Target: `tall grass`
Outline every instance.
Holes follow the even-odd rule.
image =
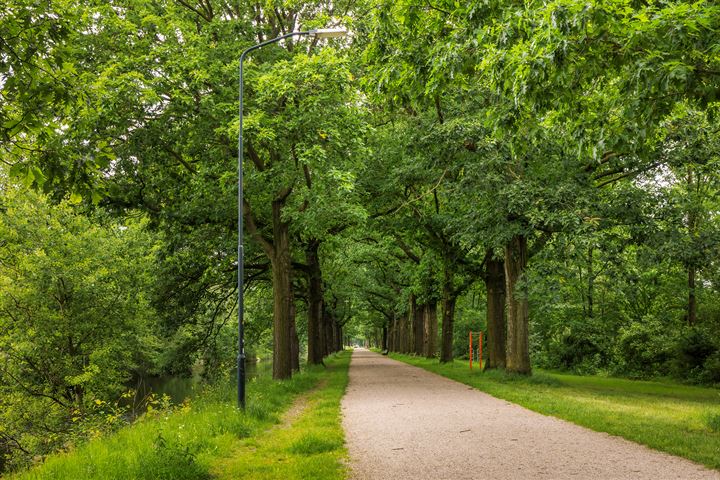
[[[346,380],[349,353],[341,353],[327,360],[328,368],[312,367],[286,381],[274,381],[266,377],[255,378],[248,385],[247,411],[241,412],[236,408],[234,384],[226,384],[208,388],[194,400],[172,411],[159,412],[105,437],[96,438],[68,452],[51,456],[41,465],[11,477],[18,480],[41,479],[96,479],[100,480],[163,479],[183,480],[211,478],[211,472],[222,459],[237,452],[238,446],[245,440],[260,436],[280,420],[282,414],[300,393],[308,391],[329,377]]]

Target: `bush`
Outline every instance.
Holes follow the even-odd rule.
[[[620,374],[641,378],[651,376],[664,375],[668,373],[670,361],[673,357],[673,349],[675,344],[669,336],[670,329],[656,318],[645,316],[641,322],[634,322],[620,329],[619,335],[614,349],[615,371]]]
[[[703,369],[700,375],[700,381],[704,383],[715,384],[720,384],[720,351],[716,351],[716,352],[709,356],[706,360],[703,366]]]
[[[595,338],[589,328],[581,328],[566,329],[555,344],[554,352],[557,363],[557,367],[564,369],[576,371],[581,374],[594,374],[602,363],[599,346],[594,343]]]
[[[672,373],[679,378],[689,379],[694,381],[709,382],[715,381],[706,375],[706,362],[711,370],[713,361],[709,360],[718,349],[711,339],[711,336],[701,330],[700,328],[695,327],[686,330],[678,339],[676,343],[676,356],[672,363]]]

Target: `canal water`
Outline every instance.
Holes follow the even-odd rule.
[[[136,392],[135,397],[127,400],[127,402],[121,402],[132,407],[138,404],[153,395],[158,399],[167,394],[172,404],[179,404],[187,399],[191,399],[196,393],[201,385],[201,378],[200,371],[195,371],[192,376],[172,376],[146,377],[138,379],[132,387]],[[246,372],[247,380],[261,376],[271,375],[272,371],[272,358],[263,358],[255,362],[246,362]],[[231,376],[235,379],[237,370],[233,369]]]

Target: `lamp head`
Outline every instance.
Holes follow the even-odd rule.
[[[347,35],[347,30],[343,28],[338,28],[334,29],[318,29],[310,30],[309,33],[310,36],[318,39],[343,37]]]

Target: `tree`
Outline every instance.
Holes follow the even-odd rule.
[[[667,168],[664,182],[672,185],[661,196],[664,205],[668,207],[662,216],[671,222],[660,227],[660,248],[663,254],[681,261],[687,272],[687,306],[685,318],[689,327],[697,324],[697,276],[716,254],[720,245],[720,232],[713,211],[719,184],[715,174],[720,151],[717,135],[713,133],[705,113],[680,107],[675,116],[667,121],[662,153],[663,161]]]
[[[65,443],[76,424],[90,414],[96,404],[116,399],[133,373],[154,367],[160,343],[153,324],[153,310],[149,304],[153,245],[139,223],[99,225],[90,221],[66,203],[53,208],[43,196],[5,184],[2,188],[3,206],[0,216],[0,235],[3,245],[0,257],[0,416],[3,426],[0,432],[0,445],[10,450],[12,461],[19,464],[30,461],[34,455],[47,453]]]
[[[275,378],[285,378],[290,373],[289,358],[281,352],[289,351],[290,340],[286,338],[294,320],[289,313],[293,303],[292,288],[291,219],[309,236],[308,247],[312,249],[324,232],[343,225],[342,213],[357,214],[351,208],[341,211],[328,209],[326,205],[333,204],[337,209],[353,193],[353,171],[348,169],[359,153],[355,135],[361,131],[357,108],[346,103],[352,97],[351,76],[345,60],[328,48],[317,55],[311,56],[294,55],[293,61],[276,62],[267,74],[257,79],[255,99],[263,108],[249,115],[247,121],[248,152],[254,169],[248,176],[248,201],[245,205],[246,220],[251,237],[263,248],[272,265],[275,306]],[[313,251],[308,259],[315,276],[320,271]],[[319,293],[313,291],[311,310],[317,314]],[[265,226],[260,222],[263,218],[272,219]],[[315,327],[315,316],[311,325]]]
[[[51,172],[43,171],[40,158],[53,148],[51,140],[55,130],[62,127],[61,115],[73,110],[77,101],[76,72],[68,40],[78,13],[72,2],[61,2],[13,0],[4,3],[0,9],[0,110],[0,141],[3,154],[1,162],[10,167],[10,173],[14,176],[21,177],[26,184],[44,187],[48,177],[53,180]]]
[[[165,254],[166,274],[157,300],[169,330],[184,329],[192,334],[179,336],[178,352],[207,349],[226,313],[234,307],[232,270],[236,210],[231,201],[217,203],[217,198],[235,198],[237,118],[237,52],[246,46],[283,34],[301,23],[305,28],[323,27],[349,11],[353,4],[308,3],[289,6],[252,5],[234,6],[215,0],[196,7],[184,2],[132,2],[77,6],[78,20],[67,33],[68,64],[74,66],[73,87],[84,96],[75,110],[57,112],[57,128],[50,126],[52,138],[43,143],[55,147],[39,157],[27,154],[27,162],[38,162],[57,199],[77,191],[90,201],[115,209],[121,215],[138,208],[150,215],[152,227],[162,230],[169,237]],[[309,169],[316,185],[326,178],[335,186],[352,183],[347,173],[360,131],[351,112],[357,112],[359,104],[344,103],[344,94],[352,95],[350,72],[341,52],[330,51],[314,56],[319,47],[312,43],[306,53],[292,41],[256,52],[247,66],[247,119],[248,225],[263,235],[251,234],[249,258],[259,258],[254,246],[267,256],[276,286],[277,377],[288,377],[289,341],[285,340],[293,324],[291,285],[292,272],[290,220],[311,196],[290,197],[303,189],[297,184]],[[272,253],[259,239],[272,239]],[[338,108],[345,112],[344,122],[339,122]],[[303,96],[292,90],[302,88]]]

